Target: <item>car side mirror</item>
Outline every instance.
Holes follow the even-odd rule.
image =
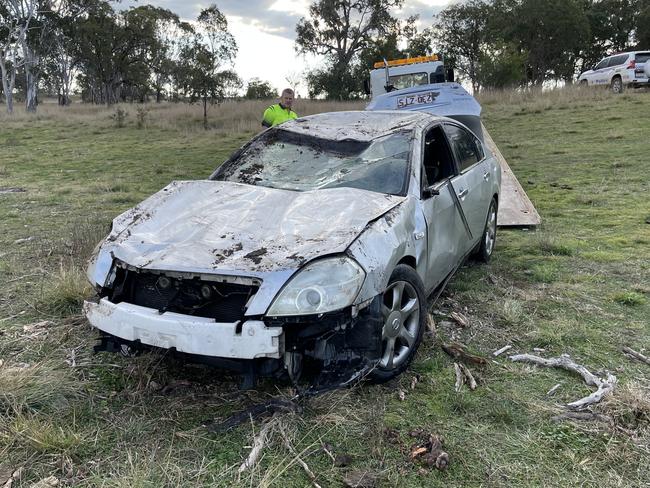
[[[430,186],[431,187],[424,188],[422,191],[422,195],[424,199],[427,199],[440,194],[440,191]]]

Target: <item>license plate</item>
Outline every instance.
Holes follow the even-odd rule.
[[[397,108],[399,109],[406,108],[411,106],[420,105],[424,105],[433,103],[436,98],[440,93],[437,92],[431,92],[427,93],[400,97],[397,100]]]

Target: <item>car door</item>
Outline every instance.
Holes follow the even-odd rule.
[[[611,58],[606,58],[599,62],[598,64],[594,69],[593,77],[594,83],[600,85],[609,83],[608,77],[609,69],[608,65]]]
[[[455,195],[462,210],[462,218],[467,231],[467,238],[463,244],[464,252],[469,252],[478,241],[484,229],[486,217],[491,195],[487,183],[490,177],[490,170],[486,163],[481,143],[470,131],[456,124],[445,123],[444,128],[457,164],[458,174],[451,179],[451,183],[455,191]]]
[[[451,149],[444,131],[440,123],[424,131],[421,169],[421,202],[427,229],[427,260],[425,286],[429,291],[438,286],[457,265],[464,254],[464,243],[467,238],[466,231],[458,206],[455,200],[451,180],[457,172]]]

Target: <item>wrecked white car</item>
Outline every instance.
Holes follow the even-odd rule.
[[[340,378],[363,370],[378,382],[401,374],[415,354],[425,329],[428,297],[439,292],[466,257],[472,254],[487,262],[494,249],[501,174],[499,165],[477,136],[460,122],[420,112],[377,111],[328,113],[301,118],[261,133],[227,160],[207,180],[174,182],[114,220],[110,235],[95,249],[87,274],[98,292],[97,300],[85,302],[85,312],[91,324],[102,332],[102,349],[157,347],[244,373],[250,379],[258,375],[287,375],[296,382],[301,374]]]

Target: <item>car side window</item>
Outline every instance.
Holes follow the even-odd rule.
[[[621,55],[617,56],[611,57],[608,63],[608,67],[615,67],[624,64],[628,57],[628,55]]]
[[[439,125],[430,129],[426,134],[424,140],[423,163],[422,186],[424,188],[431,186],[448,178],[455,175],[455,166],[448,142],[442,127]]]
[[[475,136],[463,128],[453,125],[445,125],[445,131],[449,139],[450,143],[457,158],[460,172],[463,172],[473,165],[482,160],[484,156],[481,144],[476,140]]]
[[[606,58],[598,63],[595,67],[594,70],[598,70],[603,68],[607,66],[610,59],[611,58]]]

